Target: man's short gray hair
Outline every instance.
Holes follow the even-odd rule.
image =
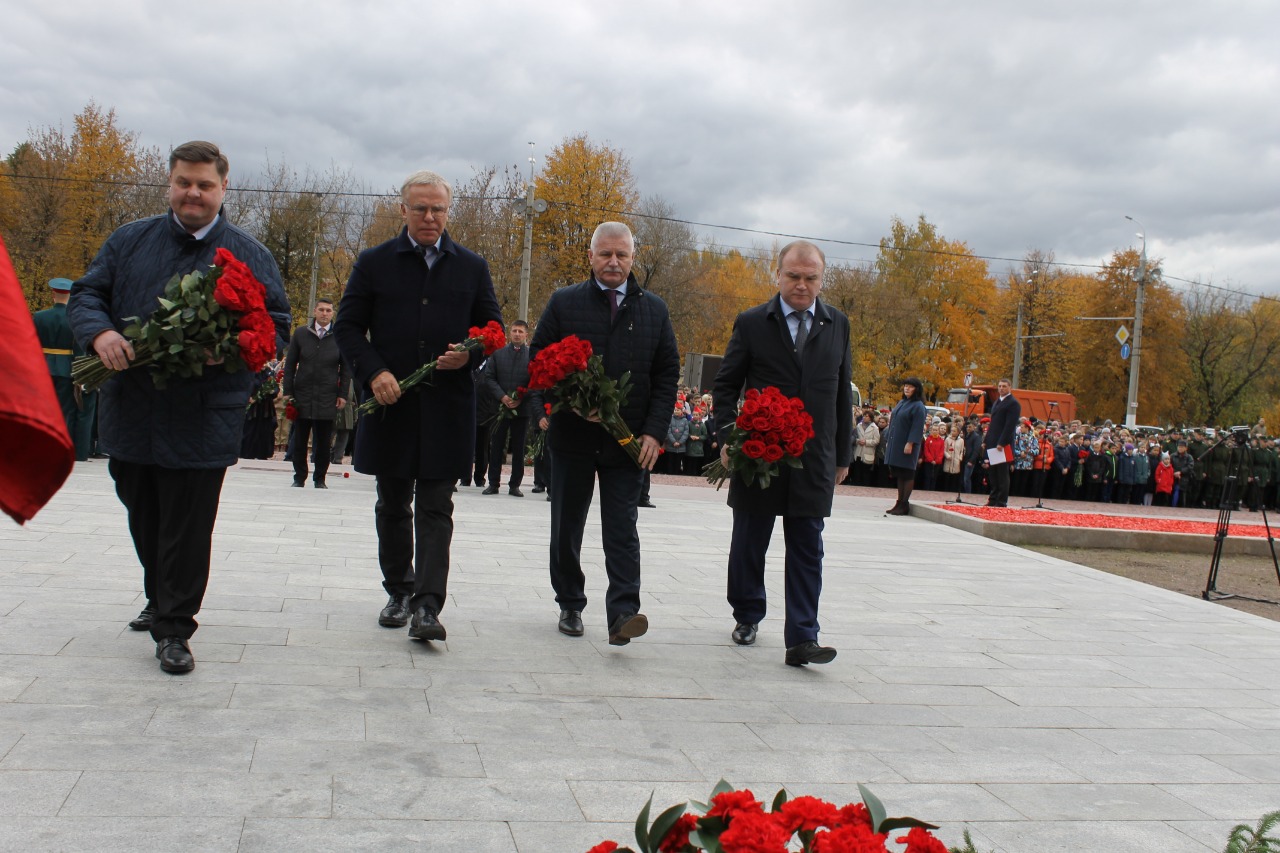
[[[590,247],[593,251],[601,238],[624,237],[631,242],[634,251],[634,238],[630,229],[625,223],[613,221],[606,221],[596,227],[591,238]]]
[[[438,186],[443,187],[451,200],[452,196],[452,188],[448,181],[437,173],[427,170],[419,170],[409,175],[402,185],[400,192],[402,200],[406,198],[410,187],[419,185]]]

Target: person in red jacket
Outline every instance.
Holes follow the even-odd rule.
[[[945,440],[943,436],[941,424],[934,424],[928,429],[928,433],[924,440],[921,454],[922,472],[922,483],[921,488],[926,491],[934,490],[937,486],[938,474],[945,459]]]
[[[1169,454],[1166,452],[1161,455],[1161,460],[1154,473],[1155,489],[1155,496],[1154,505],[1159,506],[1169,506],[1175,480],[1174,471]]]

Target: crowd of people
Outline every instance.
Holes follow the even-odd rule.
[[[1261,422],[1245,437],[1234,438],[1229,431],[1204,427],[1144,434],[1107,422],[1099,424],[1020,417],[1011,444],[1010,495],[1031,499],[1070,500],[1104,503],[1217,509],[1229,482],[1233,483],[1233,502],[1251,510],[1276,509],[1280,495],[1280,448]],[[991,418],[981,415],[933,417],[925,427],[915,485],[921,489],[970,494],[989,494],[991,468],[984,447]],[[869,406],[859,410],[855,436],[855,460],[848,484],[890,488],[895,476],[885,458],[884,437],[889,430],[890,413]]]

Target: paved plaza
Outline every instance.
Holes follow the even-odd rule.
[[[547,574],[548,509],[542,497],[483,496],[473,487],[457,494],[447,643],[425,645],[375,623],[384,601],[376,559],[372,479],[331,469],[329,491],[291,489],[287,465],[249,462],[228,473],[215,537],[212,582],[192,645],[198,667],[186,677],[161,672],[149,637],[125,627],[142,606],[141,575],[104,462],[82,463],[52,503],[26,527],[0,526],[0,851],[80,851],[583,851],[603,839],[632,842],[635,817],[652,791],[656,808],[706,796],[720,777],[768,799],[780,787],[842,803],[858,800],[856,782],[866,783],[891,810],[943,825],[938,835],[953,845],[967,826],[982,851],[1221,851],[1230,828],[1280,806],[1280,624],[913,518],[883,517],[892,497],[839,497],[827,527],[822,639],[840,650],[832,665],[799,669],[783,666],[781,529],[770,557],[771,613],[754,648],[733,646],[724,577],[731,519],[721,491],[655,483],[655,509],[640,511],[648,635],[620,649],[607,645],[598,516],[589,521],[584,555],[590,594],[584,639],[561,636]]]

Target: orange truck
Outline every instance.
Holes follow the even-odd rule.
[[[1072,394],[1024,389],[1015,389],[1013,393],[1020,403],[1023,416],[1036,418],[1041,421],[1057,420],[1065,423],[1076,417],[1076,400]],[[965,417],[973,414],[984,415],[989,414],[992,405],[998,398],[996,385],[975,385],[970,388],[951,388],[944,406],[948,409]]]

